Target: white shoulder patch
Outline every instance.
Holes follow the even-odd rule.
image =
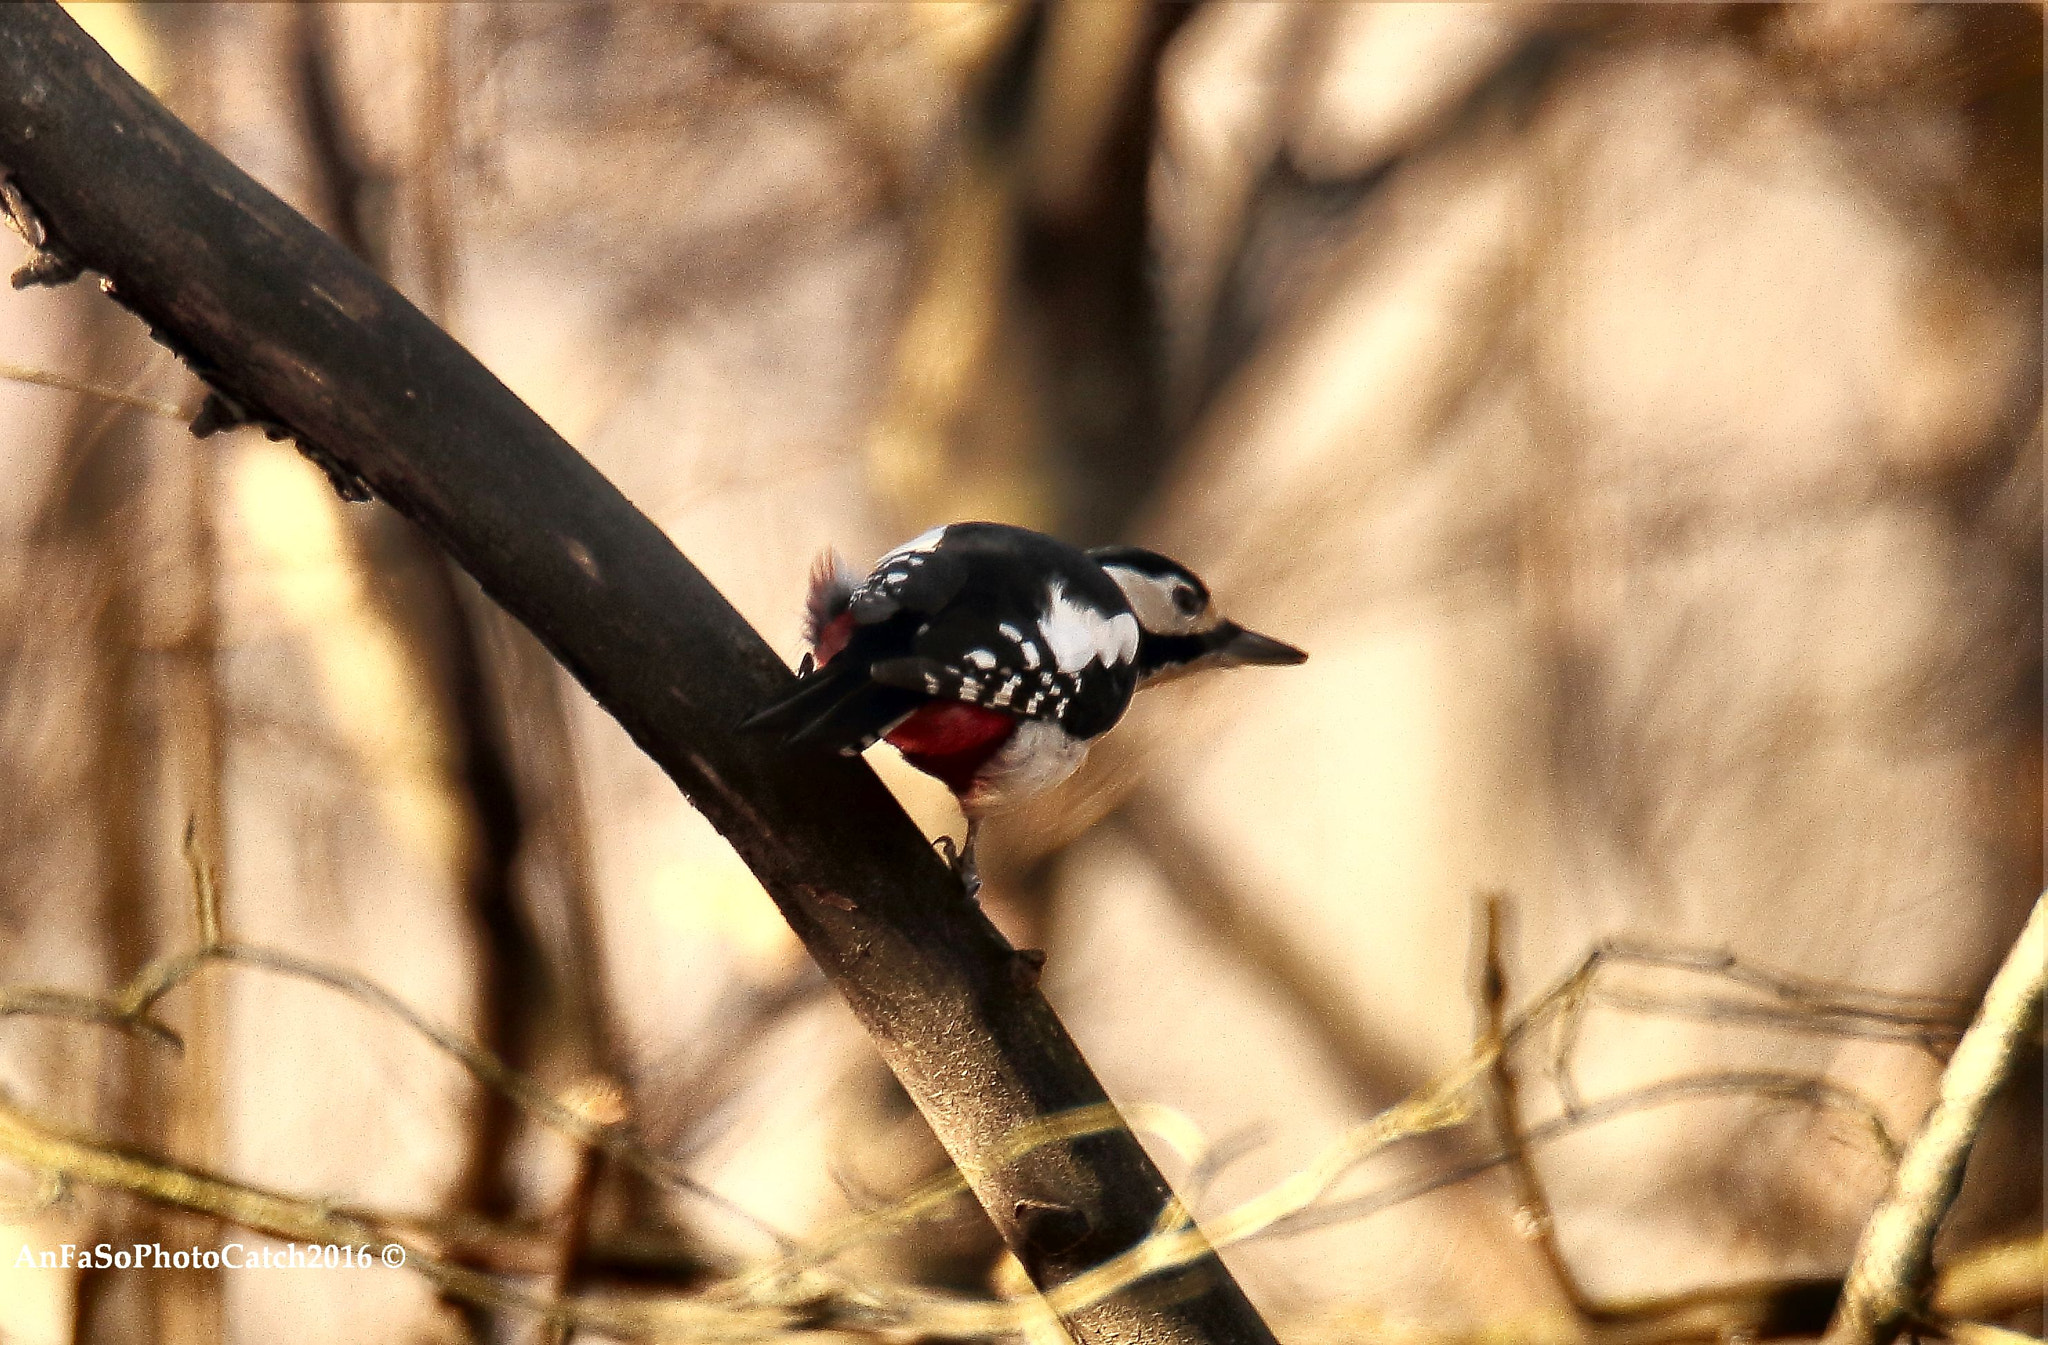
[[[929,530],[885,553],[875,564],[878,570],[892,560],[935,550],[943,540],[949,525],[943,525]]]
[[[863,621],[893,614],[901,592],[913,579],[916,571],[926,563],[929,555],[943,542],[948,527],[942,526],[930,530],[884,554],[853,592],[851,600],[857,615]],[[871,609],[882,605],[886,610],[876,613]]]
[[[1069,599],[1062,584],[1056,581],[1049,589],[1045,615],[1039,621],[1041,635],[1059,671],[1074,674],[1094,662],[1113,665],[1134,661],[1140,639],[1136,618],[1127,612],[1109,616],[1089,605]]]

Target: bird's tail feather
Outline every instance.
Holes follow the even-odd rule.
[[[805,673],[792,693],[756,712],[737,726],[743,732],[788,735],[803,727],[831,705],[852,692],[861,679],[852,676],[854,669],[829,666]]]
[[[903,691],[863,680],[847,696],[834,702],[787,738],[791,747],[813,747],[853,754],[865,749],[917,708],[919,698]]]
[[[841,660],[809,674],[792,694],[764,708],[740,724],[740,731],[778,734],[791,747],[857,752],[869,745],[916,707],[919,697],[896,688],[874,684],[859,665],[836,666]]]

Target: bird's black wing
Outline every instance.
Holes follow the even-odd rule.
[[[1135,691],[1135,626],[1114,583],[1091,561],[1052,539],[999,525],[968,523],[939,528],[889,553],[843,599],[855,625],[845,646],[828,663],[805,674],[792,694],[753,717],[742,727],[783,733],[790,742],[857,752],[929,699],[958,701],[1057,724],[1076,737],[1091,738],[1115,724]],[[1098,657],[1069,672],[1060,667],[1089,657],[1091,640],[1100,646]]]
[[[929,616],[941,612],[957,596],[968,578],[969,568],[962,556],[946,553],[942,537],[926,549],[913,543],[885,556],[851,594],[848,607],[858,625],[873,627],[906,612]]]
[[[868,672],[874,682],[917,692],[928,698],[952,700],[1005,711],[1023,718],[1063,719],[1080,690],[1082,676],[1045,669],[1036,671],[992,665],[986,669],[917,654],[876,662]]]
[[[873,681],[933,698],[958,701],[1030,719],[1055,723],[1076,737],[1089,738],[1107,730],[1121,715],[1136,687],[1135,664],[1111,655],[1063,670],[1041,616],[1020,609],[1005,613],[999,605],[961,605],[923,625],[907,654],[873,661],[868,673]]]

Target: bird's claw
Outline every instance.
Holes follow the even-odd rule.
[[[961,882],[966,898],[971,901],[977,900],[981,885],[972,845],[963,848],[957,845],[949,835],[941,835],[933,841],[933,845],[947,866]]]

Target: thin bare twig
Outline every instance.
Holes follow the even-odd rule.
[[[202,949],[215,947],[223,941],[219,896],[211,866],[202,852],[198,840],[198,820],[195,816],[188,819],[182,842],[182,849],[192,876],[195,923]]]
[[[1586,1320],[1600,1320],[1605,1310],[1587,1294],[1561,1248],[1556,1235],[1554,1211],[1527,1144],[1523,1128],[1519,1092],[1509,1053],[1498,1051],[1488,1075],[1498,1132],[1516,1193],[1515,1227],[1535,1248],[1574,1312]],[[1508,1030],[1505,1005],[1507,988],[1503,949],[1504,897],[1498,893],[1486,893],[1481,900],[1479,914],[1481,949],[1479,980],[1483,1033],[1489,1040],[1500,1041]]]
[[[1921,1310],[1934,1236],[1961,1186],[1964,1168],[1991,1100],[2014,1068],[2022,1043],[2032,1036],[2042,1019],[2044,986],[2048,986],[2048,893],[2036,902],[2027,922],[1992,981],[1976,1017],[1961,1039],[1942,1077],[1937,1099],[1898,1167],[1889,1190],[1866,1225],[1852,1262],[1839,1308],[1823,1340],[1825,1345],[1878,1345]]]
[[[1769,1071],[1728,1071],[1669,1079],[1589,1103],[1524,1130],[1522,1144],[1536,1147],[1612,1119],[1685,1101],[1718,1097],[1751,1096],[1834,1109],[1848,1113],[1864,1125],[1887,1162],[1895,1160],[1899,1150],[1876,1107],[1853,1090],[1824,1079]],[[1456,1169],[1421,1176],[1342,1200],[1317,1204],[1276,1222],[1271,1235],[1288,1236],[1363,1218],[1426,1194],[1456,1185],[1511,1162],[1511,1154],[1505,1148]]]
[[[248,966],[322,986],[394,1018],[468,1070],[480,1083],[505,1097],[553,1129],[604,1152],[650,1180],[703,1201],[743,1221],[785,1249],[796,1246],[790,1236],[693,1177],[672,1160],[646,1149],[597,1115],[563,1102],[529,1077],[505,1065],[495,1055],[453,1031],[431,1021],[382,986],[358,974],[273,949],[233,943],[224,943],[165,959],[146,969],[122,998],[124,1011],[139,1016],[210,962]]]
[[[160,1204],[210,1215],[229,1223],[293,1241],[368,1249],[375,1256],[386,1245],[396,1248],[393,1259],[423,1275],[442,1290],[471,1303],[528,1311],[553,1321],[562,1321],[639,1339],[689,1338],[715,1341],[757,1339],[785,1331],[793,1318],[790,1308],[675,1299],[643,1304],[547,1300],[506,1286],[493,1277],[446,1261],[356,1216],[336,1212],[330,1206],[222,1178],[211,1173],[119,1151],[89,1137],[75,1135],[0,1100],[0,1153],[52,1179],[71,1179],[132,1193]]]
[[[1164,1211],[1142,1242],[1045,1294],[999,1302],[935,1295],[899,1284],[858,1282],[822,1269],[840,1251],[923,1217],[966,1188],[967,1178],[955,1171],[926,1183],[884,1210],[868,1211],[697,1298],[643,1304],[646,1315],[624,1317],[557,1294],[517,1293],[452,1261],[433,1245],[467,1244],[460,1229],[446,1239],[419,1224],[266,1192],[249,1193],[218,1178],[68,1137],[115,1167],[52,1143],[46,1128],[0,1107],[0,1148],[50,1181],[73,1178],[132,1191],[152,1200],[288,1236],[370,1231],[424,1257],[417,1267],[450,1294],[486,1306],[530,1311],[557,1331],[588,1327],[638,1339],[674,1334],[676,1321],[709,1338],[760,1337],[818,1325],[966,1337],[1054,1331],[1056,1316],[1071,1314],[1159,1272],[1203,1259],[1216,1247],[1258,1236],[1284,1235],[1373,1213],[1517,1160],[1508,1149],[1459,1168],[1337,1203],[1325,1202],[1328,1191],[1361,1161],[1399,1142],[1466,1121],[1475,1113],[1475,1090],[1509,1042],[1568,1008],[1574,988],[1569,982],[1554,987],[1511,1023],[1496,1008],[1465,1064],[1431,1088],[1340,1137],[1310,1167],[1217,1217],[1205,1236],[1178,1204]],[[154,963],[122,994],[96,1003],[100,1014],[125,1021],[150,1007],[212,960],[253,966],[312,980],[398,1018],[524,1104],[540,1091],[487,1053],[430,1024],[371,981],[284,954],[226,944]],[[1874,1107],[1847,1088],[1803,1076],[1750,1072],[1679,1078],[1599,1101],[1521,1133],[1522,1151],[1630,1112],[1702,1097],[1755,1095],[1847,1110],[1865,1121],[1888,1158],[1897,1152]],[[989,1162],[1012,1164],[1040,1148],[1108,1131],[1125,1123],[1107,1106],[1072,1111],[1015,1134],[991,1151]],[[1609,1307],[1601,1322],[1635,1333],[1613,1339],[1648,1342],[1694,1338],[1702,1313],[1672,1300]],[[1208,1144],[1188,1119],[1161,1107],[1133,1107],[1130,1120],[1157,1135],[1199,1174],[1213,1170],[1223,1150]],[[1721,1314],[1765,1321],[1834,1288],[1800,1283],[1725,1291]],[[564,1266],[560,1238],[545,1244],[491,1227],[485,1241],[523,1264],[538,1251],[553,1272]],[[537,1096],[545,1120],[558,1110],[575,1115],[574,1134],[614,1124],[615,1109]],[[1496,986],[1487,995],[1497,1007],[1505,992]],[[8,1127],[9,1116],[41,1137]]]
[[[1549,1065],[1551,1081],[1568,1112],[1582,1105],[1570,1067],[1587,1007],[1596,1003],[1629,1011],[1704,1018],[1788,1030],[1918,1044],[1928,1049],[1955,1032],[1966,1010],[1965,1002],[1953,997],[1879,992],[1765,970],[1743,963],[1724,950],[1683,949],[1628,941],[1602,941],[1539,998],[1538,1004],[1556,1006],[1555,1014],[1531,1014],[1511,1032],[1516,1037],[1543,1020],[1553,1031]],[[1603,973],[1626,965],[1714,977],[1769,998],[1752,1002],[1706,997],[1632,995],[1601,983]]]
[[[278,950],[223,941],[157,960],[144,968],[129,985],[109,996],[38,987],[0,989],[0,1016],[49,1017],[106,1025],[182,1050],[180,1035],[150,1014],[155,1005],[212,963],[245,966],[316,984],[393,1018],[467,1070],[478,1082],[521,1107],[551,1128],[604,1153],[657,1184],[700,1199],[752,1226],[785,1252],[796,1249],[794,1238],[690,1176],[679,1164],[644,1147],[620,1129],[608,1109],[591,1109],[558,1099],[532,1079],[506,1065],[487,1050],[425,1017],[390,991],[361,975]]]
[[[169,402],[120,389],[101,386],[92,382],[12,363],[0,363],[0,381],[14,382],[82,395],[115,404],[145,411],[157,416],[183,423],[191,419],[191,411]]]
[[[183,1039],[174,1029],[147,1014],[131,1011],[100,996],[40,987],[22,987],[0,990],[0,1017],[31,1017],[64,1019],[107,1026],[178,1050],[183,1048]]]
[[[1839,1278],[1813,1277],[1736,1282],[1665,1296],[1613,1302],[1608,1321],[1575,1323],[1550,1314],[1449,1329],[1383,1320],[1373,1311],[1349,1308],[1285,1323],[1285,1336],[1296,1345],[1351,1345],[1366,1339],[1385,1345],[1622,1345],[1721,1345],[1746,1340],[1813,1338],[1822,1329],[1842,1287]],[[1943,1333],[1965,1345],[1998,1345],[1968,1318],[1997,1319],[2042,1303],[2044,1271],[2048,1271],[2048,1238],[2039,1235],[2013,1243],[1990,1244],[1959,1253],[1937,1273],[1934,1296],[1945,1317],[1960,1319],[1958,1325],[1942,1324]]]

